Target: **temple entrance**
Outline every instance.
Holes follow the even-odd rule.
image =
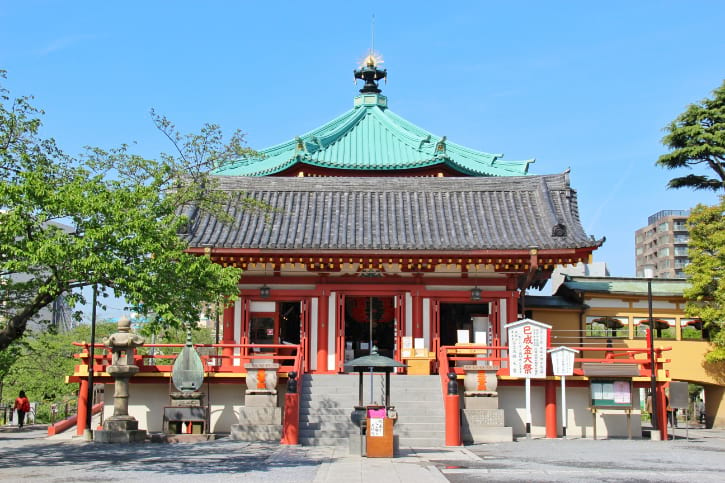
[[[440,303],[440,346],[452,346],[459,342],[460,337],[466,335],[462,331],[467,331],[468,342],[486,345],[492,344],[493,334],[493,328],[490,322],[489,311],[489,304],[485,302],[480,303]]]
[[[279,320],[279,343],[284,344],[300,344],[302,331],[301,320],[301,308],[299,302],[278,302]]]
[[[345,311],[344,316],[345,360],[349,360],[369,354],[371,349],[370,345],[377,347],[379,354],[393,358],[395,350],[395,298],[391,296],[346,296],[345,301]]]
[[[303,310],[303,302],[297,301],[253,301],[251,305],[249,324],[249,343],[254,344],[300,344],[305,328],[305,320]]]

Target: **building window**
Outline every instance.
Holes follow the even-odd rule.
[[[703,322],[699,319],[684,319],[684,318],[680,320],[681,330],[681,336],[683,340],[701,340],[703,337]]]
[[[655,338],[660,339],[675,339],[675,329],[676,319],[672,318],[661,318],[655,317],[654,320]],[[649,319],[644,317],[634,317],[635,333],[635,338],[645,338],[647,334],[647,330],[649,327]]]
[[[628,337],[628,317],[597,316],[588,316],[586,319],[586,324],[585,335],[591,337],[624,338]]]

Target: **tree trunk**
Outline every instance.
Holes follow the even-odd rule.
[[[16,314],[9,319],[6,325],[0,332],[0,350],[7,348],[13,341],[22,337],[26,329],[28,321],[36,315],[45,307],[52,303],[54,298],[47,294],[37,294],[33,301]]]

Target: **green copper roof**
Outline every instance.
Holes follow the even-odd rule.
[[[367,171],[392,170],[401,170],[444,165],[469,176],[518,176],[527,174],[528,166],[534,160],[516,161],[501,161],[502,155],[486,153],[467,148],[430,133],[395,114],[387,108],[387,98],[377,93],[363,93],[356,97],[354,108],[322,126],[292,140],[260,151],[261,156],[242,160],[216,169],[215,174],[241,176],[266,176],[281,172],[296,164],[301,163],[324,168]]]
[[[647,295],[648,291],[648,286],[647,279],[639,278],[611,277],[588,277],[566,276],[562,285],[571,290],[592,293],[624,294],[631,295]],[[690,282],[683,279],[658,279],[654,278],[651,282],[651,287],[653,296],[682,296],[684,290],[690,287]]]

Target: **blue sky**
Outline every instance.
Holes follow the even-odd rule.
[[[375,15],[375,49],[383,55],[390,76],[383,88],[393,111],[424,128],[451,141],[513,160],[536,158],[531,173],[557,173],[569,168],[578,199],[582,223],[589,235],[608,238],[594,259],[607,262],[613,275],[634,276],[634,232],[660,209],[686,209],[698,203],[714,203],[715,195],[684,190],[666,190],[666,181],[676,174],[653,166],[665,149],[661,144],[662,128],[692,103],[708,96],[725,79],[725,3],[719,0],[574,2],[570,1],[444,2],[391,2],[373,5],[357,2],[151,2],[24,1],[0,1],[0,68],[8,71],[7,85],[14,95],[33,94],[37,105],[46,110],[44,134],[56,138],[65,151],[76,155],[85,144],[107,147],[136,142],[135,152],[151,157],[172,148],[152,124],[148,113],[151,107],[171,118],[184,132],[196,131],[205,121],[220,124],[229,134],[238,127],[246,132],[250,147],[263,148],[305,133],[349,109],[356,91],[351,73],[371,45],[371,17]]]

